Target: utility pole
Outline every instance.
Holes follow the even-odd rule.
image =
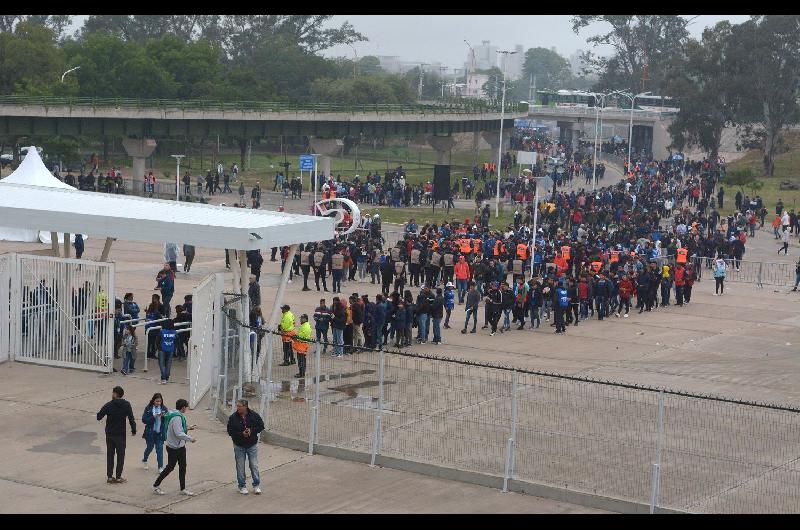
[[[529,104],[532,100],[533,94],[533,74],[530,74],[529,87],[529,99],[528,97]]]
[[[506,70],[505,68],[508,56],[517,52],[504,50],[496,52],[499,53],[504,54],[504,60],[502,61],[503,69],[503,87],[501,108],[500,135],[498,148],[497,179],[496,202],[495,200],[496,219],[499,215],[500,186],[502,171],[502,153],[503,135],[504,113],[506,89]]]
[[[419,75],[418,94],[418,99],[422,99],[423,82],[424,66],[428,65],[428,63],[421,63],[419,69],[420,77]]]

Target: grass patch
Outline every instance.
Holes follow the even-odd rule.
[[[727,165],[728,171],[749,168],[756,174],[764,185],[759,193],[769,213],[767,220],[771,222],[771,217],[774,213],[777,200],[781,199],[788,210],[794,208],[796,212],[800,206],[800,190],[780,190],[779,186],[782,181],[788,180],[795,183],[800,184],[800,133],[793,131],[786,131],[784,140],[788,151],[777,155],[775,159],[775,171],[773,177],[764,176],[763,163],[763,150],[752,150],[748,152],[741,158]],[[728,214],[733,211],[735,206],[735,195],[739,188],[728,187],[723,180],[722,184],[725,188],[725,207],[722,212]],[[741,192],[747,194],[747,188]]]

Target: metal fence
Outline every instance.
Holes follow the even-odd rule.
[[[790,284],[794,279],[793,264],[786,262],[764,262],[730,259],[725,259],[727,268],[725,282],[750,283],[762,288],[764,285],[781,287]],[[708,257],[692,257],[698,279],[713,278],[713,269],[716,258]],[[669,264],[674,265],[674,257],[670,257]]]
[[[525,485],[561,490],[585,499],[600,499],[623,510],[743,513],[796,513],[800,507],[800,409],[568,376],[398,352],[364,350],[341,357],[329,356],[333,344],[317,344],[309,352],[305,377],[296,377],[297,364],[282,366],[281,338],[271,333],[264,340],[275,340],[273,361],[266,363],[256,395],[267,426],[267,438],[289,440],[295,448],[300,444],[313,453],[316,449],[346,451],[374,464],[392,466],[397,460],[432,469],[450,468],[450,476],[481,476],[506,489],[530,491]],[[238,392],[231,392],[230,375],[237,367],[225,362],[227,376],[220,374],[225,410],[231,411]]]
[[[19,254],[3,255],[0,276],[3,286],[0,290],[3,308],[0,312],[0,347],[6,352],[0,356],[19,361],[52,366],[76,368],[106,372],[112,371],[113,334],[114,270],[112,263],[100,263],[73,259]]]

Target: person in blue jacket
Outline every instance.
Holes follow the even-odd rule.
[[[452,282],[448,282],[445,288],[444,295],[444,306],[446,314],[444,325],[444,329],[450,329],[449,322],[450,316],[452,311],[454,307],[454,301],[455,297],[454,286]]]
[[[174,328],[172,321],[168,320],[163,323],[160,333],[160,348],[159,365],[161,373],[161,384],[167,384],[170,376],[172,360],[176,350],[177,336],[177,332]]]
[[[164,415],[168,412],[166,407],[163,403],[163,396],[159,393],[155,393],[144,410],[142,421],[145,426],[144,432],[142,436],[146,442],[146,446],[142,462],[145,470],[149,469],[148,461],[150,453],[155,449],[159,474],[163,469],[164,465],[163,458],[163,444],[164,440],[161,427],[161,422]]]

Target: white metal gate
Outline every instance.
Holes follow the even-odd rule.
[[[220,346],[220,315],[224,282],[224,274],[216,273],[208,276],[194,289],[192,301],[192,325],[189,361],[189,408],[195,408],[206,392],[210,389],[214,375],[217,371],[217,352]]]
[[[10,334],[11,325],[10,314],[11,292],[10,288],[12,275],[12,269],[15,263],[13,254],[0,255],[0,363],[4,362],[9,360],[11,332]]]
[[[45,365],[111,372],[113,367],[113,330],[114,264],[63,258],[16,254],[15,272],[11,282],[11,314],[9,319],[12,337],[10,350],[13,360]]]

